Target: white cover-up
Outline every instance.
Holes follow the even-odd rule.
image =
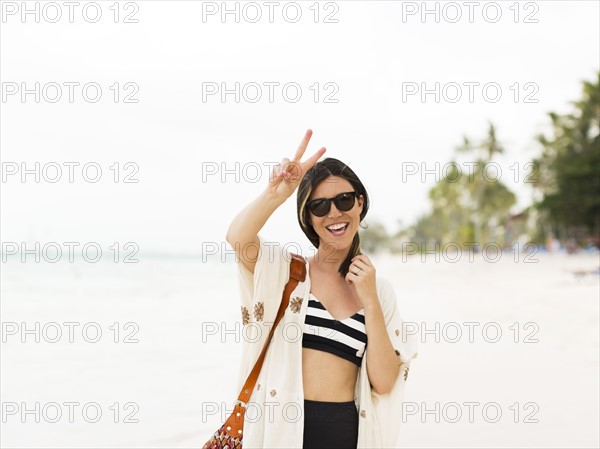
[[[302,372],[302,332],[310,290],[310,267],[307,261],[306,279],[292,291],[287,309],[276,329],[256,385],[250,398],[245,415],[243,445],[245,449],[270,448],[274,449],[293,448],[302,449],[304,424],[304,402]],[[389,280],[376,275],[377,290],[390,340],[402,360],[399,375],[391,391],[386,394],[379,394],[371,388],[366,367],[368,344],[364,354],[355,389],[355,401],[359,415],[359,427],[357,449],[390,448],[402,447],[398,440],[401,424],[405,385],[411,360],[417,356],[418,342],[415,335],[404,335],[403,321],[399,313],[395,292]],[[290,251],[278,242],[269,242],[259,234],[260,248],[259,255],[253,275],[240,261],[236,262],[241,293],[241,307],[243,320],[242,357],[236,391],[239,392],[256,361],[266,341],[280,305],[284,287],[288,280],[291,258]]]

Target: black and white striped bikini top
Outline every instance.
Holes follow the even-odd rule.
[[[318,300],[311,291],[305,319],[302,346],[331,353],[354,363],[360,367],[367,342],[364,309],[347,318],[337,321],[333,317]]]

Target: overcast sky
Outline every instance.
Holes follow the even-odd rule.
[[[476,140],[483,138],[491,119],[507,152],[497,161],[502,169],[501,180],[519,195],[518,209],[531,203],[531,193],[525,181],[524,164],[540,153],[534,135],[548,129],[547,111],[568,112],[570,101],[579,99],[582,80],[592,80],[599,67],[599,7],[597,1],[478,2],[471,11],[465,2],[426,2],[433,13],[422,16],[421,2],[363,1],[277,3],[270,12],[268,3],[227,2],[240,13],[221,16],[221,2],[139,1],[119,4],[118,17],[111,1],[70,11],[62,3],[40,8],[38,24],[35,13],[21,15],[21,2],[3,2],[0,38],[2,95],[0,137],[3,178],[1,186],[1,237],[4,242],[136,242],[143,251],[200,252],[203,242],[222,242],[231,219],[266,187],[269,164],[292,156],[307,127],[314,130],[307,156],[325,146],[325,155],[343,160],[360,176],[370,195],[372,205],[366,220],[380,220],[393,232],[399,219],[406,226],[428,210],[427,190],[435,183],[434,175],[409,174],[406,170],[447,164],[465,134]],[[263,233],[275,241],[308,243],[297,225],[294,194],[273,216]],[[22,163],[32,170],[40,162],[40,183],[32,173],[21,182]],[[94,178],[96,166],[103,170],[99,182],[86,182],[81,168],[89,162],[87,177]],[[68,163],[73,163],[74,183],[69,183]],[[53,184],[57,166],[62,167],[62,178]],[[95,86],[101,88],[101,97],[94,103]],[[35,99],[35,83],[39,83],[39,103]],[[422,99],[421,88],[432,91]],[[222,180],[221,169],[231,170]],[[126,176],[138,183],[123,183]],[[21,97],[24,88],[34,92]],[[222,87],[230,90],[223,100]]]

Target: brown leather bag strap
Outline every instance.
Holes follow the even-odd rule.
[[[264,361],[265,355],[277,325],[283,316],[288,305],[291,293],[296,287],[299,281],[304,282],[306,274],[306,260],[300,255],[291,253],[292,259],[290,267],[290,278],[284,289],[281,303],[275,320],[262,351],[253,369],[247,379],[238,397],[238,401],[242,402],[242,405],[245,409],[245,404],[249,399],[256,383]]]

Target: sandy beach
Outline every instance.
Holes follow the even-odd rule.
[[[135,264],[96,263],[23,264],[16,262],[5,263],[2,272],[2,388],[3,418],[1,443],[3,447],[186,447],[200,447],[224,419],[218,414],[210,414],[210,404],[231,403],[237,393],[227,386],[235,381],[240,352],[235,327],[240,318],[235,264],[189,258],[154,258]],[[430,255],[424,263],[418,255],[407,259],[382,253],[371,258],[379,273],[393,283],[402,317],[421,338],[418,358],[412,364],[407,385],[406,412],[398,447],[432,448],[463,447],[598,447],[599,275],[574,276],[573,271],[598,269],[598,254],[536,254],[534,264],[507,252],[494,264],[475,254],[472,262],[465,256],[455,263]],[[214,334],[214,323],[231,333]],[[73,417],[69,417],[69,402],[75,403]]]

